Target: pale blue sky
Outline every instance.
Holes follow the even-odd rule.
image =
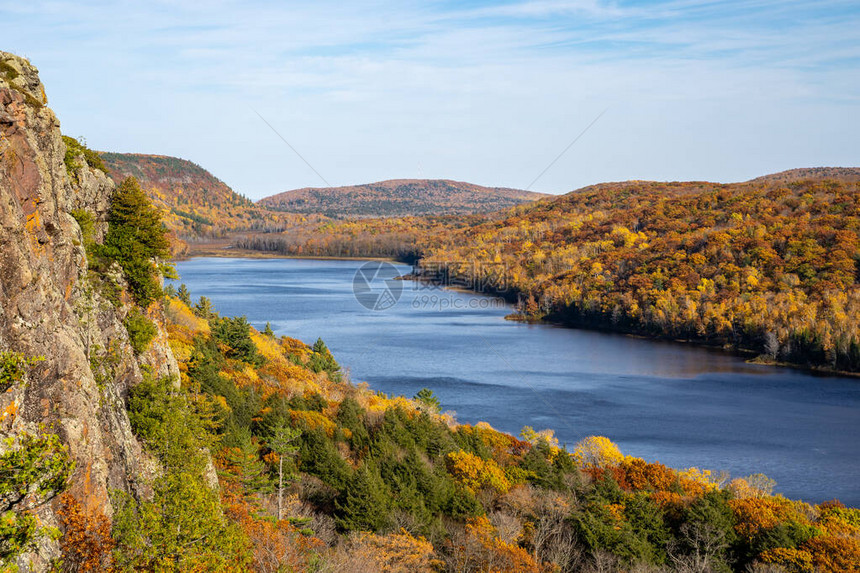
[[[534,190],[559,194],[595,182],[633,179],[738,181],[793,167],[860,165],[860,4],[856,0],[782,1],[645,0],[641,1],[560,0],[396,2],[156,1],[136,2],[0,0],[0,49],[26,55],[38,67],[65,134],[84,137],[96,149],[175,155],[196,161],[242,193],[255,199],[291,188],[325,185],[255,114],[257,110],[334,186],[405,177],[449,178],[489,185],[525,187],[605,108],[607,112],[534,186]]]

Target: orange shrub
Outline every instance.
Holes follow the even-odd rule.
[[[798,510],[797,502],[793,502],[781,497],[753,497],[738,499],[733,499],[728,502],[735,515],[737,521],[735,528],[738,534],[750,540],[762,530],[771,528],[780,523],[789,520],[804,524],[809,524],[808,518]]]
[[[478,517],[469,520],[465,528],[464,535],[451,541],[452,563],[449,563],[449,569],[460,571],[477,571],[489,573],[499,572],[512,573],[543,573],[551,570],[550,566],[542,566],[524,549],[515,544],[506,542],[499,538],[489,520],[485,517]]]
[[[114,541],[111,535],[111,524],[107,517],[97,509],[87,511],[74,496],[67,492],[60,497],[60,509],[58,513],[63,534],[60,540],[60,547],[63,557],[64,566],[68,567],[75,571],[88,572],[114,571],[113,558]]]
[[[813,563],[819,570],[831,573],[856,573],[860,568],[860,541],[856,538],[838,537],[830,535],[823,535],[812,539],[806,542],[803,547],[811,553]]]
[[[255,571],[308,571],[317,556],[324,548],[323,542],[314,537],[303,535],[286,521],[275,521],[259,518],[255,507],[249,503],[240,486],[234,482],[221,480],[221,499],[225,515],[232,521],[239,525],[249,542]]]
[[[696,467],[692,467],[677,472],[680,485],[685,494],[694,497],[702,497],[708,492],[717,489],[718,485],[712,480],[712,472],[709,470],[702,470]]]
[[[436,559],[433,545],[423,537],[415,537],[402,528],[399,533],[393,533],[382,536],[369,533],[360,534],[354,542],[353,551],[359,555],[367,558],[375,564],[379,573],[431,573],[438,570],[443,563]]]
[[[807,551],[791,548],[784,548],[780,547],[767,550],[762,553],[759,558],[763,563],[779,565],[783,567],[788,573],[808,573],[813,571],[813,558],[811,553]]]
[[[640,458],[626,457],[620,466],[624,472],[626,481],[632,490],[646,490],[661,491],[668,490],[674,483],[676,479],[675,472],[662,464],[656,462],[650,463]]]

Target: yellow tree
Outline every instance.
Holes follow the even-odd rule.
[[[618,466],[622,462],[624,458],[619,448],[612,441],[605,437],[601,436],[590,436],[577,443],[574,449],[573,454],[580,465],[585,468],[601,468]]]

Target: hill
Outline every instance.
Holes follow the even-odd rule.
[[[486,213],[500,210],[548,196],[543,194],[508,188],[491,188],[467,183],[448,180],[421,180],[405,179],[334,188],[306,188],[289,191],[259,200],[258,205],[275,210],[306,214],[320,214],[335,218],[396,217],[422,215],[440,215]]]
[[[623,454],[606,437],[590,436],[568,451],[548,432],[524,427],[518,439],[484,424],[458,424],[428,388],[411,399],[387,396],[351,382],[321,339],[313,345],[253,329],[244,317],[220,317],[204,296],[193,306],[187,289],[159,288],[166,241],[157,211],[133,180],[115,187],[92,152],[63,138],[35,69],[25,60],[0,51],[0,357],[0,571],[334,571],[367,572],[512,571],[531,573],[563,571],[804,571],[855,572],[860,558],[860,512],[834,501],[813,505],[772,495],[773,482],[760,474],[732,480],[698,468],[679,470]],[[815,189],[800,189],[803,205],[814,205]],[[856,213],[855,206],[840,203],[840,213]]]
[[[237,193],[205,169],[190,161],[169,156],[123,153],[101,152],[101,156],[113,180],[118,183],[130,175],[137,178],[152,200],[165,214],[165,222],[178,236],[185,238],[206,238],[221,237],[233,231],[267,231],[284,228],[287,224],[298,222],[298,218],[272,212],[257,206],[249,199]]]
[[[519,319],[544,319],[574,326],[597,328],[671,339],[680,339],[757,353],[762,360],[847,372],[860,372],[860,170],[853,168],[796,169],[737,184],[633,181],[593,185],[567,194],[493,213],[465,216],[366,219],[331,222],[295,233],[236,238],[236,246],[290,255],[391,256],[410,262],[419,260],[426,278],[474,286],[519,302]]]
[[[797,168],[763,176],[752,180],[752,182],[763,182],[786,183],[805,180],[818,180],[831,179],[843,181],[860,181],[860,168],[828,167],[817,167],[813,168]]]
[[[802,178],[808,171],[789,172],[738,184],[630,182],[593,186],[558,198],[511,209],[503,216],[425,240],[423,264],[433,276],[439,269],[467,284],[479,284],[520,301],[521,317],[721,345],[758,352],[770,360],[843,371],[860,371],[860,185],[853,169],[833,169],[820,174],[839,178]]]

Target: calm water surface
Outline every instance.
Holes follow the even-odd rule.
[[[835,498],[860,507],[860,379],[815,376],[797,371],[746,364],[742,359],[707,349],[546,325],[526,325],[502,319],[511,309],[481,295],[433,289],[406,280],[398,303],[385,311],[367,310],[353,296],[353,278],[362,261],[198,258],[176,265],[193,297],[208,296],[222,315],[244,315],[260,330],[268,320],[276,332],[312,343],[321,336],[354,381],[367,381],[375,390],[412,396],[424,386],[434,390],[445,410],[454,410],[460,422],[486,421],[501,430],[517,434],[524,425],[554,429],[561,442],[570,445],[588,435],[606,435],[618,444],[623,452],[676,467],[695,467],[730,471],[735,477],[760,472],[776,479],[779,493],[813,502]]]

